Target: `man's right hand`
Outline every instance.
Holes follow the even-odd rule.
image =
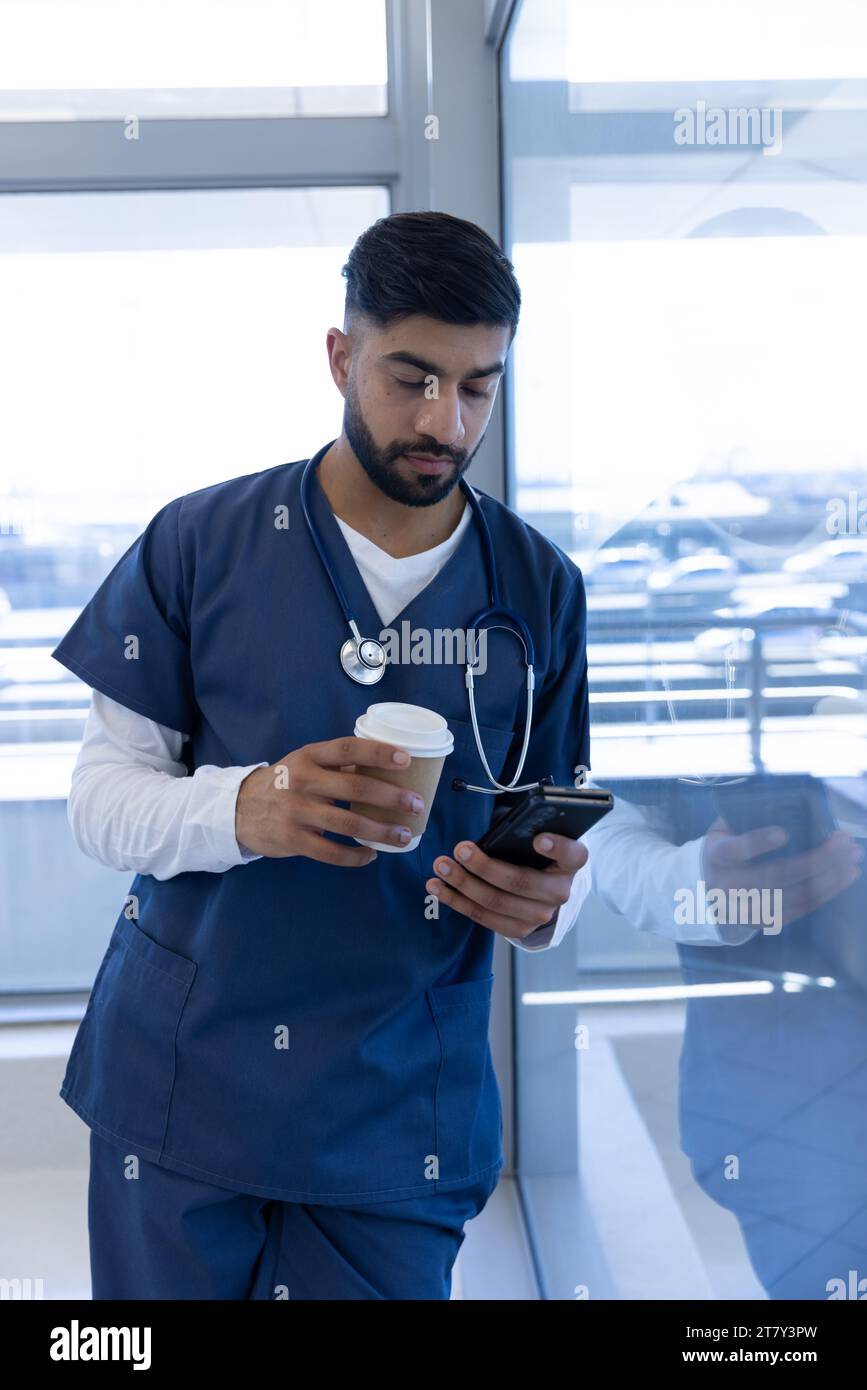
[[[366,767],[404,768],[412,761],[408,753],[391,745],[354,736],[302,746],[272,765],[252,771],[241,784],[236,803],[235,830],[237,842],[254,853],[269,857],[302,856],[333,865],[363,867],[376,858],[376,851],[365,846],[349,847],[325,838],[323,832],[405,845],[413,834],[402,820],[401,811],[420,812],[424,804],[416,794],[363,774]],[[387,825],[334,805],[336,801],[362,803],[384,808],[393,814]]]

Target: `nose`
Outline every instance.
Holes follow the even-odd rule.
[[[419,435],[435,439],[438,445],[443,448],[454,447],[460,444],[466,433],[461,414],[461,404],[457,391],[441,393],[437,399],[423,402],[415,421],[415,428]]]

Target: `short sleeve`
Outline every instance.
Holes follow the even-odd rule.
[[[91,687],[152,721],[190,735],[198,719],[190,652],[188,609],[179,540],[179,517],[182,497],[164,505],[116,564],[51,655]]]

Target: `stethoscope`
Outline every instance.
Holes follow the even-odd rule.
[[[458,780],[453,783],[455,789],[468,790],[490,795],[528,790],[539,785],[539,781],[517,785],[526,759],[532,723],[534,679],[534,649],[531,634],[523,619],[500,603],[493,544],[489,528],[478,499],[462,477],[458,482],[472,510],[481,538],[489,592],[490,604],[471,620],[469,628],[474,634],[472,654],[468,648],[465,681],[468,693],[472,726],[478,754],[491,787],[472,786]],[[523,744],[517,768],[511,781],[504,785],[494,778],[484,752],[477,719],[474,695],[474,667],[479,663],[475,647],[475,635],[483,625],[512,633],[521,643],[525,658],[527,699]],[[375,685],[384,675],[387,662],[385,650],[380,640],[362,637],[341,584],[313,519],[309,503],[309,489],[312,475],[330,445],[324,448],[305,465],[300,488],[301,503],[306,524],[351,633],[340,649],[340,663],[347,675],[361,685]],[[506,622],[490,623],[492,617],[506,618]]]

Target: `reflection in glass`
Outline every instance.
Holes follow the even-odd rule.
[[[830,49],[799,51],[792,25],[770,68],[728,68],[719,42],[714,72],[696,68],[685,39],[663,72],[645,47],[642,72],[627,70],[631,49],[583,45],[581,75],[568,71],[569,33],[593,7],[525,1],[510,35],[519,57],[504,88],[508,245],[525,296],[513,375],[513,497],[518,509],[580,564],[588,593],[593,781],[615,791],[616,809],[587,835],[594,891],[559,951],[519,957],[518,1162],[542,1286],[549,1297],[828,1299],[867,1275],[867,951],[863,867],[867,822],[867,490],[862,446],[859,323],[863,317],[865,228],[852,182],[798,162],[803,142],[822,138],[807,103],[771,160],[755,149],[683,148],[672,137],[675,92],[645,104],[647,83],[683,83],[713,99],[712,80],[727,83],[733,105],[747,103],[759,82],[768,100],[786,109],[799,80],[837,79]],[[844,145],[851,115],[839,100],[834,140]],[[811,23],[831,33],[823,7],[806,3]]]

